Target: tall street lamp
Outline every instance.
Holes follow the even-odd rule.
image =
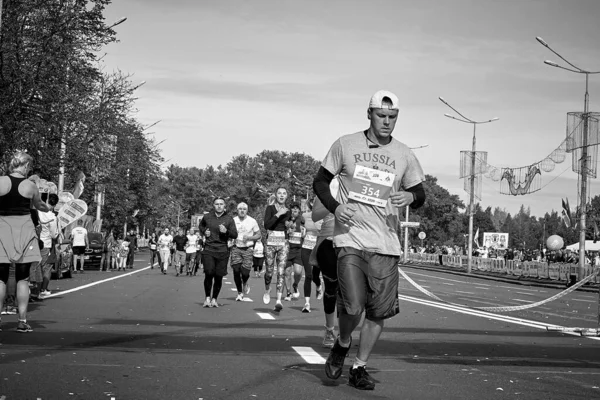
[[[476,148],[476,125],[490,123],[499,119],[500,118],[495,117],[491,119],[482,121],[476,121],[466,117],[449,104],[448,102],[441,97],[438,99],[460,116],[456,117],[449,114],[443,114],[447,117],[464,123],[473,124],[473,134],[471,156],[470,186],[469,201],[469,232],[468,255],[467,273],[471,273],[472,269],[473,226],[474,204],[475,180],[476,172],[475,174]]]
[[[537,41],[569,65],[569,67],[562,66],[550,60],[545,60],[544,63],[550,66],[562,69],[571,72],[585,75],[585,87],[583,121],[583,145],[581,149],[580,169],[581,179],[580,203],[579,207],[580,211],[580,221],[579,254],[578,275],[580,280],[583,279],[585,263],[585,245],[586,239],[585,235],[586,229],[587,200],[586,202],[588,181],[588,138],[589,100],[588,86],[590,74],[598,74],[600,71],[589,71],[578,67],[569,61],[553,49],[540,37],[536,37]]]

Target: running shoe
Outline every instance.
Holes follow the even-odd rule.
[[[246,282],[243,286],[243,292],[246,296],[247,295],[250,293],[250,285],[247,283]]]
[[[350,347],[342,347],[339,343],[339,335],[334,344],[326,361],[325,366],[325,371],[327,376],[331,379],[337,379],[341,376],[344,364],[345,359],[349,351],[351,344],[350,340]]]
[[[269,304],[271,300],[270,294],[271,290],[269,289],[270,290],[266,290],[263,296],[263,303],[265,304]]]
[[[45,296],[51,295],[51,291],[45,290],[40,294],[43,294]]]
[[[299,293],[297,285],[294,284],[293,287],[293,293],[292,297],[295,299],[298,299],[300,295],[300,293]]]
[[[211,302],[210,298],[206,298],[205,302],[203,303],[203,307],[206,308],[212,307],[211,306]]]
[[[235,301],[243,301],[243,295],[240,293],[239,293],[236,298]]]
[[[323,287],[319,286],[316,291],[316,296],[317,300],[322,300],[323,296],[323,293],[322,288]]]
[[[283,309],[283,305],[282,305],[281,301],[276,301],[275,308],[274,306],[274,311],[279,312]]]
[[[211,307],[214,308],[218,308],[219,306],[216,299],[214,297],[211,302]]]
[[[310,303],[306,303],[303,308],[302,311],[304,313],[310,313],[311,311],[310,307]]]
[[[292,297],[292,296],[288,291],[286,298],[285,296],[284,301],[291,301]]]
[[[361,366],[356,368],[351,367],[349,371],[349,385],[360,390],[374,390],[375,386],[375,383],[370,376],[366,370],[366,366]]]
[[[332,348],[335,342],[336,337],[335,336],[334,329],[330,330],[326,328],[325,331],[324,340],[323,338],[322,346],[326,348]]]
[[[17,329],[16,327],[17,332],[24,333],[32,332],[33,330],[30,325],[25,322],[21,321],[19,321],[18,324]]]

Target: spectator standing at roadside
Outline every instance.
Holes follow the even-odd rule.
[[[0,310],[2,310],[5,297],[11,262],[15,265],[16,284],[17,286],[16,293],[19,317],[17,331],[22,333],[31,332],[32,328],[27,322],[27,312],[29,296],[29,286],[27,281],[32,263],[42,261],[35,228],[31,219],[30,208],[35,208],[39,211],[46,212],[51,209],[41,199],[39,191],[35,183],[27,179],[27,175],[31,171],[33,164],[33,158],[25,152],[15,152],[8,166],[9,175],[0,177]]]
[[[77,227],[73,228],[69,239],[71,242],[73,253],[73,267],[75,274],[77,271],[77,262],[79,259],[80,271],[82,274],[84,271],[85,251],[89,246],[88,231],[83,226],[83,220],[79,219],[77,222]]]
[[[40,240],[43,242],[44,246],[41,250],[41,255],[42,259],[40,263],[43,275],[40,296],[42,299],[52,293],[48,291],[49,281],[50,283],[53,264],[50,259],[51,253],[55,253],[55,241],[59,236],[59,230],[56,216],[53,211],[58,201],[58,196],[55,194],[48,194],[48,204],[51,209],[46,212],[39,211],[39,218],[41,226]]]
[[[116,241],[114,237],[112,229],[107,232],[103,232],[103,251],[101,260],[100,269],[102,272],[106,264],[106,272],[110,271],[112,253],[112,249],[115,245]]]
[[[136,249],[137,251],[137,236],[135,232],[132,228],[129,232],[129,234],[125,239],[129,244],[127,259],[127,268],[132,269],[133,269],[135,254]]]

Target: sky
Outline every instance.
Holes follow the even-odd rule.
[[[446,118],[444,114],[453,112],[439,100],[440,96],[472,120],[487,120],[498,116],[498,121],[478,126],[476,136],[477,151],[487,151],[487,163],[499,168],[528,166],[544,159],[565,139],[567,112],[583,111],[585,76],[549,66],[543,60],[561,61],[534,39],[539,35],[556,51],[584,70],[600,70],[599,0],[507,0],[503,1],[481,0],[374,0],[370,2],[349,0],[252,0],[199,1],[195,0],[115,0],[104,13],[108,24],[124,16],[128,20],[115,28],[119,42],[105,47],[104,71],[120,70],[133,75],[133,82],[147,81],[136,93],[137,118],[144,124],[162,121],[151,129],[168,164],[200,167],[224,165],[239,154],[255,155],[264,150],[303,152],[321,160],[337,137],[368,128],[366,109],[371,95],[382,88],[398,95],[401,109],[393,136],[410,147],[428,146],[414,150],[426,174],[437,177],[438,183],[469,204],[463,180],[459,178],[460,151],[472,149],[473,126]],[[500,194],[500,183],[483,177],[481,207],[499,207],[515,215],[523,204],[536,217],[561,208],[561,198],[568,198],[573,207],[578,197],[578,184],[570,155],[551,172],[542,174],[542,190],[521,197]],[[600,75],[591,75],[589,88],[591,112],[600,109]],[[589,196],[600,194],[598,179],[591,179]]]

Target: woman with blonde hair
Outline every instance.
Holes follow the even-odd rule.
[[[0,310],[2,308],[6,292],[6,287],[11,263],[15,264],[17,288],[17,299],[19,318],[17,331],[25,333],[33,330],[27,322],[27,312],[29,297],[29,285],[27,280],[29,276],[32,263],[41,261],[41,255],[35,228],[31,218],[31,209],[34,208],[45,213],[51,209],[42,200],[38,189],[35,183],[27,179],[27,175],[31,171],[33,164],[33,158],[25,152],[17,151],[11,160],[8,167],[9,174],[0,178]]]

